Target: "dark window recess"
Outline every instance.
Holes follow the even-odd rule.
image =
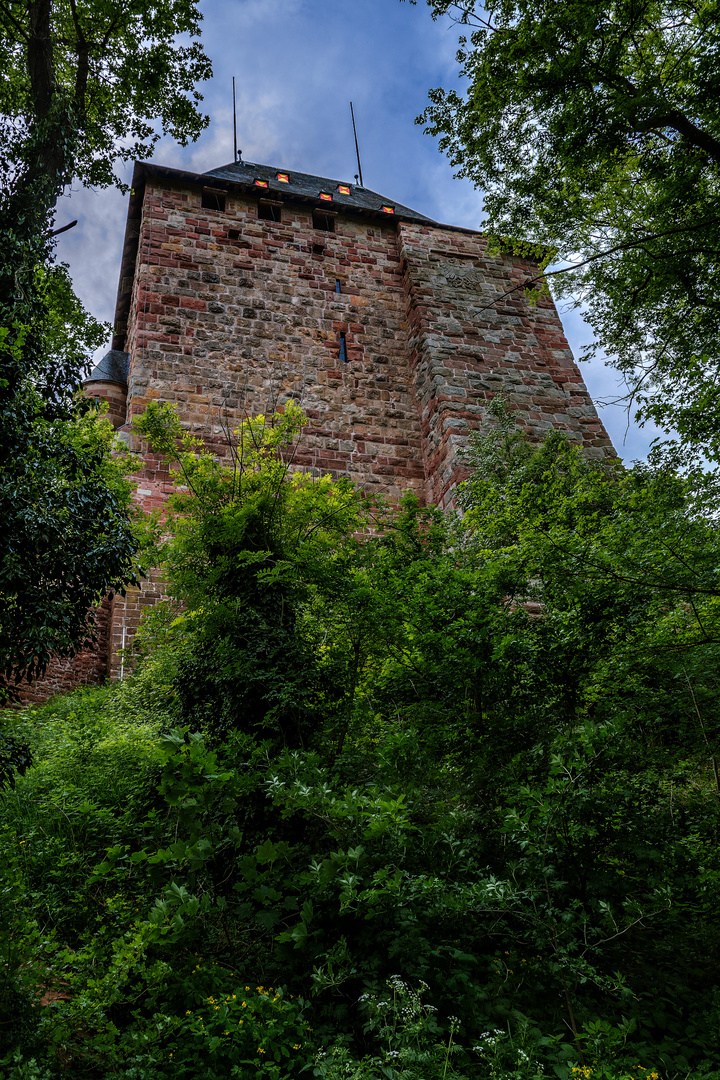
[[[281,204],[267,201],[260,201],[258,205],[258,219],[280,223],[281,221]]]
[[[347,350],[346,341],[346,333],[340,333],[340,341],[339,360],[344,363],[348,362]]]
[[[341,284],[340,280],[336,279],[336,288],[335,290],[337,294],[341,294]]]
[[[332,232],[335,232],[335,219],[334,215],[325,213],[321,211],[313,211],[313,227],[317,230]]]
[[[201,204],[203,209],[207,209],[225,212],[226,196],[225,192],[213,189],[204,189],[202,192],[202,200]]]

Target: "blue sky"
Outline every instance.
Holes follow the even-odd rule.
[[[449,20],[434,22],[422,0],[416,6],[395,0],[203,0],[203,42],[214,67],[214,78],[202,88],[211,123],[196,144],[183,148],[165,138],[157,145],[155,162],[202,172],[233,160],[231,77],[236,77],[239,145],[245,159],[351,181],[357,170],[349,104],[354,102],[365,185],[440,221],[472,228],[482,227],[482,195],[467,181],[454,179],[451,165],[413,119],[424,109],[429,87],[457,85],[457,29]],[[77,216],[79,225],[59,238],[58,256],[69,263],[78,294],[97,318],[113,319],[127,202],[117,191],[76,190],[60,202],[57,225]],[[644,457],[656,431],[629,424],[624,408],[601,405],[617,396],[620,384],[613,370],[598,362],[580,368],[620,455],[627,460]],[[591,334],[577,312],[560,312],[575,355]]]

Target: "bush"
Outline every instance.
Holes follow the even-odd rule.
[[[2,914],[11,932],[0,1006],[24,1019],[5,1028],[6,1069],[31,1066],[81,1077],[292,1076],[498,1080],[625,1080],[656,1072],[663,1080],[712,1077],[720,1031],[717,981],[720,811],[713,768],[718,729],[716,645],[702,637],[715,616],[716,523],[707,498],[688,502],[687,479],[600,474],[555,437],[539,449],[511,441],[507,469],[492,464],[469,485],[463,522],[446,521],[408,497],[398,511],[373,517],[375,532],[358,540],[359,502],[343,487],[290,480],[276,440],[267,472],[261,431],[252,475],[242,489],[207,456],[185,462],[200,488],[169,561],[188,589],[182,614],[166,605],[143,631],[138,671],[122,685],[75,694],[10,718],[12,731],[30,742],[37,761],[5,799],[0,868]],[[273,484],[292,486],[273,502]]]

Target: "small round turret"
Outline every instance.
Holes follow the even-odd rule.
[[[95,399],[98,404],[102,401],[106,401],[108,405],[108,416],[116,430],[126,423],[129,361],[129,354],[119,350],[111,349],[105,355],[82,384],[86,396]]]

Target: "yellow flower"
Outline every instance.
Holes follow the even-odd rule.
[[[264,1054],[266,1051],[262,1048],[258,1048],[258,1051],[256,1052]]]

